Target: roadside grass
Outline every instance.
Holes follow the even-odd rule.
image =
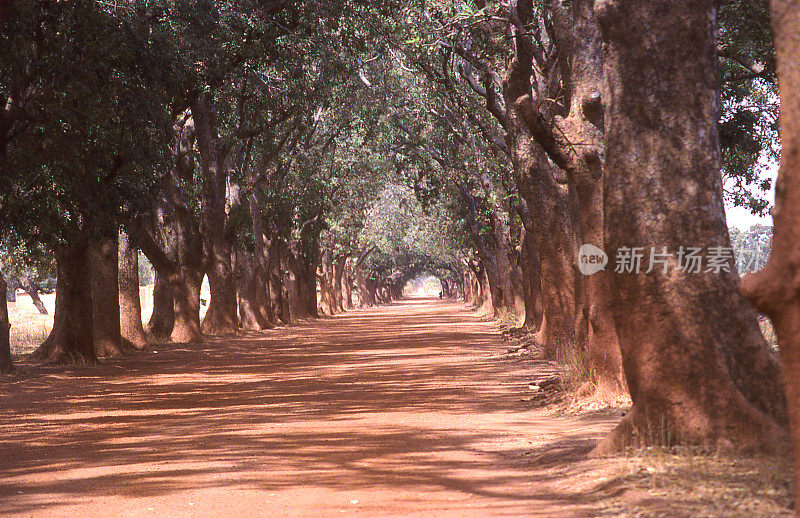
[[[616,497],[617,512],[622,515],[637,517],[675,516],[742,517],[793,516],[794,501],[792,476],[793,472],[790,456],[749,455],[738,452],[711,451],[693,447],[647,447],[629,450],[627,454],[631,464],[627,475],[612,481],[600,490]]]

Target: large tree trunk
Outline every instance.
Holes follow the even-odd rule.
[[[257,189],[253,189],[248,198],[248,205],[250,213],[254,245],[254,253],[257,265],[256,272],[256,307],[258,312],[266,321],[269,328],[278,323],[277,317],[274,312],[270,281],[270,252],[271,244],[267,241],[264,231],[263,219],[260,209],[261,205]],[[255,169],[251,167],[248,171],[250,181],[255,184],[257,177]]]
[[[288,254],[290,269],[289,302],[291,319],[305,319],[312,318],[317,316],[316,272],[316,261],[311,261],[305,257],[298,251],[294,250]]]
[[[577,347],[575,336],[577,313],[576,287],[578,282],[575,264],[578,248],[576,229],[575,196],[571,189],[560,180],[556,168],[549,163],[543,151],[532,135],[515,101],[521,98],[530,98],[530,57],[517,51],[504,83],[503,93],[509,108],[507,112],[508,128],[506,139],[511,153],[518,188],[529,209],[541,267],[539,274],[541,288],[542,320],[535,338],[542,348],[544,356],[553,358],[565,349]]]
[[[287,324],[290,323],[290,313],[287,292],[284,282],[284,270],[282,266],[285,262],[286,249],[282,242],[278,242],[277,238],[273,238],[269,248],[268,275],[270,305],[275,324],[282,322]]]
[[[746,275],[741,282],[742,293],[772,319],[776,331],[783,371],[782,375],[793,442],[795,465],[795,494],[800,496],[800,288],[796,281],[800,265],[800,161],[800,2],[788,0],[772,0],[771,6],[780,93],[780,132],[782,145],[780,169],[777,180],[775,206],[772,211],[774,222],[774,230],[771,254],[765,267],[759,272]],[[795,503],[796,513],[800,516],[800,510]]]
[[[208,310],[202,322],[202,333],[213,335],[234,334],[238,329],[236,288],[232,265],[233,238],[228,234],[226,208],[226,194],[227,174],[224,155],[218,147],[219,138],[217,134],[210,102],[205,94],[200,94],[191,107],[195,125],[197,144],[201,159],[202,178],[201,201],[201,232],[208,255],[207,261],[208,267],[207,271],[211,295]]]
[[[172,294],[172,289],[166,275],[162,273],[156,268],[155,272],[153,290],[153,309],[146,328],[148,333],[155,337],[164,338],[169,337],[172,331],[174,323],[174,306]]]
[[[118,248],[117,239],[107,238],[93,241],[90,246],[90,259],[91,277],[93,328],[95,352],[100,357],[114,357],[122,355],[122,342],[119,299],[118,254]]]
[[[339,313],[345,311],[344,296],[344,281],[345,265],[347,260],[347,256],[338,256],[333,263],[333,303],[335,312]]]
[[[265,316],[261,312],[259,305],[259,293],[264,287],[259,282],[261,278],[258,264],[252,260],[246,251],[237,250],[234,257],[236,276],[237,293],[240,319],[242,328],[246,330],[258,331],[272,327]]]
[[[124,232],[120,232],[119,237],[118,267],[119,271],[119,295],[120,331],[124,344],[135,349],[145,349],[148,345],[142,322],[141,305],[139,291],[138,251],[132,247],[128,235]],[[170,298],[170,310],[173,303]]]
[[[57,274],[56,303],[54,317],[54,325],[48,337],[34,353],[34,357],[49,363],[60,363],[66,361],[96,363],[97,359],[95,352],[92,319],[91,271],[89,258],[88,245],[83,238],[79,237],[59,248],[56,254]]]
[[[540,264],[535,239],[524,227],[523,229],[521,248],[521,257],[524,274],[523,284],[525,307],[525,318],[524,327],[534,332],[538,331],[541,325],[543,313],[541,294]]]
[[[147,329],[155,335],[168,336],[176,343],[198,342],[202,340],[199,312],[200,304],[200,288],[203,278],[207,254],[204,248],[199,226],[194,219],[188,198],[182,189],[182,184],[194,182],[193,143],[195,133],[193,120],[188,118],[179,126],[176,140],[175,165],[169,175],[162,179],[155,209],[144,225],[137,229],[135,237],[139,247],[152,263],[156,271],[156,283],[154,289],[154,311]]]
[[[334,315],[336,311],[334,296],[334,283],[333,258],[330,251],[325,250],[321,255],[319,262],[319,266],[316,277],[318,281],[319,289],[319,308],[323,315]]]
[[[516,299],[517,295],[514,289],[511,255],[509,241],[509,229],[501,217],[501,207],[495,202],[495,187],[488,173],[484,170],[481,174],[481,181],[486,197],[486,202],[490,215],[492,234],[492,248],[497,271],[497,278],[502,295],[501,305],[498,309],[502,315],[510,315],[514,320],[522,316],[517,311]]]
[[[344,300],[344,310],[350,310],[354,309],[354,306],[352,298],[352,283],[353,285],[352,269],[355,261],[351,258],[345,258],[344,265],[344,271],[342,279],[342,292]]]
[[[5,374],[13,372],[14,368],[11,357],[10,342],[10,323],[7,303],[5,293],[7,289],[7,283],[0,272],[0,292],[2,295],[0,302],[0,374]]]
[[[174,315],[174,323],[170,338],[174,343],[186,343],[202,341],[202,335],[199,315],[200,307],[200,295],[203,278],[203,271],[186,264],[182,264],[180,270],[170,275],[170,282],[173,299]]]
[[[488,313],[493,312],[493,308],[490,285],[486,269],[482,261],[480,261],[478,267],[477,275],[480,295],[477,307],[481,312]]]
[[[598,2],[596,13],[604,34],[604,50],[606,163],[605,168],[606,207],[605,228],[606,247],[612,254],[624,247],[639,247],[677,254],[681,247],[703,247],[704,254],[713,255],[713,247],[730,248],[723,205],[718,133],[718,104],[715,33],[716,1],[617,0]],[[671,258],[667,274],[660,265],[648,273],[611,273],[609,278],[616,297],[610,301],[622,351],[623,366],[634,406],[615,430],[596,448],[596,453],[615,451],[630,443],[634,433],[643,444],[669,432],[670,439],[727,447],[773,448],[784,435],[779,423],[786,421],[778,365],[761,334],[753,310],[737,291],[738,274],[708,271],[707,262],[699,272],[679,268],[676,257]]]
[[[359,296],[359,307],[371,307],[376,304],[375,293],[376,288],[373,280],[369,277],[370,273],[366,273],[359,267],[356,271],[356,279]]]
[[[555,7],[557,46],[565,56],[561,61],[565,64],[563,73],[570,86],[569,112],[564,120],[557,124],[555,135],[563,137],[550,153],[556,158],[563,158],[562,166],[575,187],[579,205],[582,243],[604,249],[603,220],[603,192],[602,157],[604,153],[602,99],[602,56],[601,35],[592,10],[593,0],[577,0]],[[619,346],[610,306],[610,290],[606,271],[602,270],[584,278],[579,287],[579,327],[575,335],[586,340],[588,355],[590,379],[579,392],[587,395],[593,392],[599,399],[613,399],[625,392]],[[580,149],[573,145],[580,141]]]

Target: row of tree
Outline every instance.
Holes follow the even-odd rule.
[[[0,98],[0,238],[8,250],[41,249],[56,254],[57,278],[55,328],[36,354],[45,361],[85,360],[147,345],[147,332],[183,342],[342,311],[358,300],[366,306],[399,297],[407,280],[426,272],[438,276],[445,292],[517,322],[551,358],[572,347],[587,350],[590,375],[580,392],[604,399],[628,390],[634,407],[596,452],[611,452],[652,431],[666,429],[674,440],[758,448],[774,447],[784,436],[787,415],[778,362],[760,334],[754,309],[741,297],[732,256],[720,261],[725,268],[685,268],[685,249],[730,250],[723,199],[765,210],[759,168],[777,156],[777,74],[766,2],[628,0],[404,2],[246,0],[187,2],[137,0],[129,2],[12,2],[1,13]],[[622,250],[664,250],[661,267],[640,273],[611,267],[588,276],[581,274],[576,252],[584,243],[613,254]],[[137,248],[155,267],[154,312],[145,330],[138,305]],[[791,94],[781,92],[783,135],[792,134]],[[791,76],[797,43],[785,35],[783,74]],[[206,315],[200,320],[200,284],[207,275],[211,294]],[[783,19],[796,20],[796,3],[775,1]],[[777,326],[783,345],[798,319]],[[789,219],[774,234],[788,240]],[[785,307],[758,303],[773,316]],[[789,247],[772,252],[793,262]],[[7,337],[0,354],[9,367]]]

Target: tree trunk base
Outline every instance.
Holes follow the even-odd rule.
[[[677,429],[666,417],[645,416],[634,408],[624,417],[608,436],[601,440],[589,454],[590,459],[615,455],[630,449],[638,449],[649,446],[668,447],[680,444],[698,446],[723,451],[731,451],[772,454],[777,454],[789,451],[789,439],[786,431],[773,420],[754,408],[745,409],[747,416],[733,417],[721,423],[714,423],[713,427],[700,433]]]

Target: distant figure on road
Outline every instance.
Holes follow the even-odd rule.
[[[443,293],[441,290],[439,293],[439,298],[442,299],[443,297]]]

